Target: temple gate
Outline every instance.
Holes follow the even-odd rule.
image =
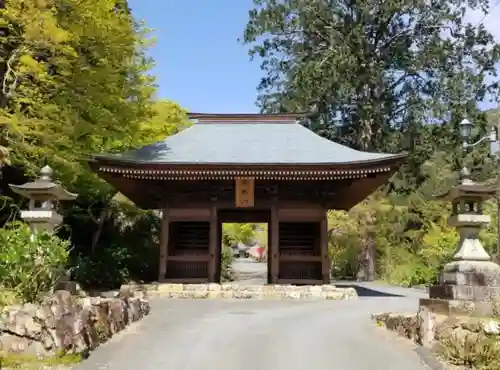
[[[287,114],[272,115],[250,114],[191,114],[190,118],[196,122],[193,126],[161,142],[121,154],[95,155],[90,164],[93,170],[140,207],[147,209],[162,209],[162,220],[159,253],[159,280],[184,283],[219,282],[221,273],[222,222],[251,222],[268,224],[268,279],[270,283],[285,284],[327,284],[330,280],[330,263],[328,255],[328,236],[327,213],[329,209],[349,209],[386,182],[406,159],[406,154],[382,154],[357,151],[320,137],[297,122],[301,115]]]

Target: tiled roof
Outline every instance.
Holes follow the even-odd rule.
[[[300,165],[323,164],[342,164],[370,162],[384,162],[388,160],[404,157],[404,154],[389,154],[373,153],[358,151],[323,138],[298,123],[291,121],[286,122],[269,120],[257,121],[215,121],[196,123],[187,129],[160,142],[120,154],[108,155],[95,155],[95,159],[110,160],[120,162],[149,163],[160,164],[203,164],[239,165],[252,164],[261,165],[284,164]]]

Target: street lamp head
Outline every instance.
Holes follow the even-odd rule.
[[[461,138],[462,138],[464,142],[468,142],[468,140],[471,134],[472,128],[472,123],[466,118],[460,122],[459,126]]]

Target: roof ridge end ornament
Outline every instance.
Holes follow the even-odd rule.
[[[40,170],[39,174],[40,174],[39,180],[48,181],[52,181],[52,177],[54,172],[50,166],[46,165]]]

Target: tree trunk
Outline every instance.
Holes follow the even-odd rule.
[[[0,64],[0,109],[6,107],[8,99],[3,93],[2,89],[3,83],[7,70],[7,66],[6,61],[8,60],[8,56],[12,51],[4,46],[3,50],[0,50],[0,56],[2,60]],[[5,38],[8,36],[8,28],[4,27],[0,29],[0,37]],[[0,9],[5,8],[4,0],[0,0]]]
[[[496,212],[497,224],[497,238],[496,249],[494,258],[496,262],[500,262],[500,172],[497,176],[497,191],[496,198],[497,208]]]
[[[92,239],[91,248],[91,252],[93,253],[98,244],[105,223],[108,217],[109,209],[109,201],[102,209],[97,220],[97,228],[93,234]]]
[[[375,236],[373,232],[369,232],[368,235],[366,249],[366,262],[365,266],[366,268],[365,277],[365,281],[374,281],[376,278],[376,268],[375,264],[376,254],[376,247]]]

